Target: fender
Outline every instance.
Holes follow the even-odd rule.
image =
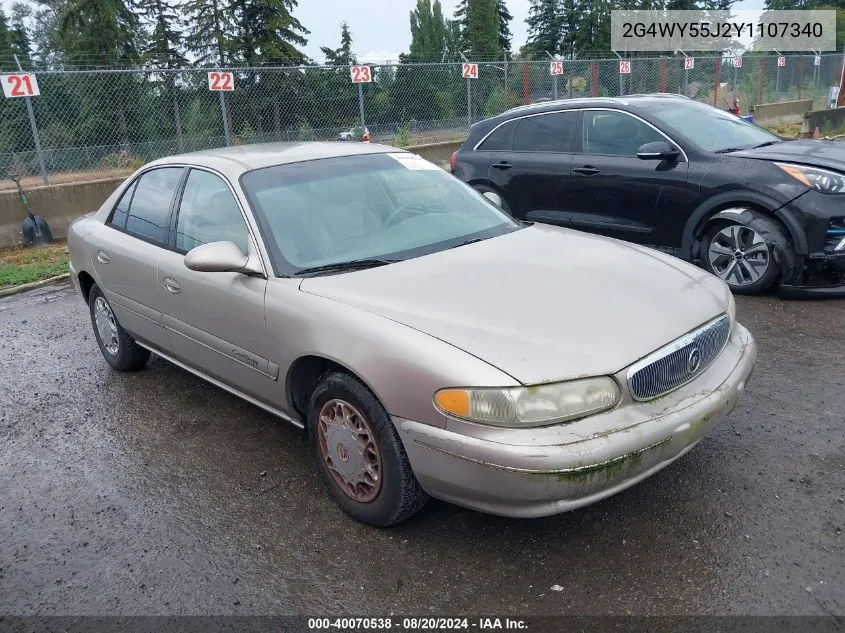
[[[766,195],[751,191],[732,191],[719,194],[708,199],[697,207],[688,218],[683,230],[680,257],[687,260],[695,259],[699,255],[694,249],[698,235],[698,229],[716,217],[703,219],[716,208],[728,205],[738,207],[744,204],[751,204],[767,210],[780,220],[786,227],[788,231],[797,255],[804,255],[808,253],[808,248],[805,235],[800,225],[791,213],[785,208],[787,203],[781,203]],[[736,221],[736,214],[729,217]]]

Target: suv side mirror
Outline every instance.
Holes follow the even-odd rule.
[[[680,151],[676,148],[672,147],[667,141],[656,141],[644,144],[637,149],[637,157],[642,160],[674,160],[680,155]]]
[[[186,254],[184,260],[186,267],[192,270],[204,272],[244,272],[249,260],[248,256],[244,254],[232,241],[221,241],[204,244],[196,247]]]

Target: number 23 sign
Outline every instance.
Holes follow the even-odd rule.
[[[39,96],[40,92],[35,75],[29,74],[6,74],[0,76],[2,83],[3,91],[6,98],[13,98]]]
[[[372,74],[370,66],[351,66],[350,70],[351,74],[352,83],[372,83]]]

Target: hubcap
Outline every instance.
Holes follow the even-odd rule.
[[[739,225],[731,225],[720,230],[713,238],[709,246],[708,253],[709,261],[714,272],[721,278],[728,283],[735,286],[745,286],[758,281],[766,272],[770,264],[770,256],[768,247],[764,240],[754,231],[747,227]]]
[[[370,426],[365,417],[349,403],[339,399],[331,399],[320,409],[318,420],[318,439],[322,457],[338,487],[354,500],[363,503],[371,502],[380,492],[382,464],[380,453]]]
[[[101,343],[108,354],[114,356],[118,354],[119,345],[116,322],[112,311],[108,303],[102,296],[98,296],[95,300],[94,309],[95,322]]]

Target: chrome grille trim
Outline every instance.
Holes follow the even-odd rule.
[[[632,396],[636,401],[647,401],[664,395],[684,385],[703,373],[717,357],[727,343],[731,330],[730,318],[724,314],[656,351],[631,366],[627,373],[627,383]]]

